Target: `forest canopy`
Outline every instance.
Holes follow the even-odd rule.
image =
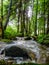
[[[49,32],[49,1],[47,0],[0,0],[0,37],[5,38],[10,38],[17,36],[32,36],[47,35]],[[10,36],[11,34],[11,37]]]

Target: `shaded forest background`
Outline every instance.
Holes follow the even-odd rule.
[[[45,40],[46,38],[46,44],[48,42],[49,43],[48,39],[49,41],[49,0],[0,0],[0,38],[12,39],[18,36],[21,37],[27,37],[25,36],[30,37],[34,37],[35,38],[40,42],[42,42],[44,38]]]

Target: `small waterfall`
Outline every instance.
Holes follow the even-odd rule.
[[[13,46],[15,46],[20,47],[20,48],[25,50],[26,49],[29,55],[32,59],[33,60],[29,62],[40,63],[46,63],[47,56],[48,58],[49,56],[49,48],[47,48],[44,46],[43,46],[32,40],[24,40],[24,38],[22,37],[17,37],[18,40],[17,41],[13,41],[12,44],[7,44],[3,43],[5,44],[2,43],[0,48],[0,52],[2,52],[2,49],[5,48],[9,48]],[[20,61],[20,58],[20,57],[15,60],[19,61],[21,62],[19,63],[28,62],[28,60],[26,61],[21,59]],[[19,50],[19,52],[20,52],[20,51]],[[4,58],[5,58],[5,57],[4,56]],[[17,63],[18,63],[18,62],[17,61]]]

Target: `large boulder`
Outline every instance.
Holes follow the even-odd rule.
[[[3,49],[2,50],[1,52],[3,52],[1,53],[5,52],[5,57],[7,57],[5,58],[10,57],[10,60],[12,56],[12,58],[16,57],[19,57],[20,60],[20,57],[24,57],[22,58],[26,60],[31,59],[33,61],[31,62],[42,63],[48,63],[49,61],[48,56],[49,58],[49,48],[48,48],[45,46],[41,45],[36,42],[32,40],[25,40],[27,41],[23,40],[16,40],[18,41],[13,41],[13,43],[11,44],[5,45],[7,46]]]
[[[9,47],[8,46],[4,48],[6,49],[2,50],[1,54],[4,53],[5,53],[5,57],[23,57],[23,59],[31,59],[31,58],[28,53],[27,50],[14,45],[13,47],[13,45]]]

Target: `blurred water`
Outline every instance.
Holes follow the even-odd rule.
[[[36,63],[34,62],[39,63],[45,63],[46,61],[47,56],[49,56],[48,54],[49,52],[49,48],[44,47],[46,46],[43,47],[39,44],[36,42],[32,40],[27,40],[27,41],[22,38],[19,39],[19,37],[17,41],[13,41],[12,44],[7,44],[0,42],[0,53],[1,53],[2,50],[6,47],[16,46],[27,49],[28,52],[30,52],[31,50],[32,54],[35,54],[35,58],[34,59],[32,58],[34,60],[31,61],[27,59],[28,60],[23,60],[23,58],[19,57],[20,58],[16,58],[16,62],[19,63],[28,62],[32,62]],[[0,61],[1,59],[5,59],[5,60],[9,58],[10,57],[5,57],[4,55],[2,56],[0,55]],[[23,40],[22,41],[22,39],[23,39]],[[46,53],[45,54],[45,52],[46,52]]]

